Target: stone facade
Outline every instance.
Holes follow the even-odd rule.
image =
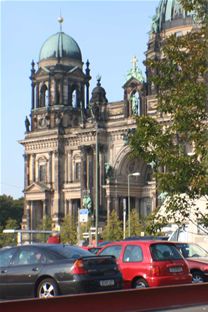
[[[98,222],[100,227],[108,220],[110,212],[115,209],[122,220],[123,216],[123,207],[128,204],[128,176],[130,179],[130,198],[131,208],[136,208],[140,216],[146,216],[156,208],[156,194],[155,181],[151,181],[151,166],[140,159],[133,160],[129,157],[130,151],[126,138],[128,133],[136,127],[134,115],[149,114],[164,122],[163,118],[156,111],[156,90],[150,82],[151,73],[147,67],[146,74],[146,84],[140,75],[135,58],[127,80],[123,86],[125,95],[121,101],[110,103],[107,99],[99,77],[97,86],[93,89],[91,99],[89,93],[90,72],[88,60],[84,73],[82,60],[78,57],[58,53],[58,56],[39,60],[37,72],[33,61],[31,71],[31,110],[30,119],[25,120],[26,128],[25,138],[20,143],[24,146],[25,176],[24,192],[25,196],[25,207],[22,228],[36,229],[40,220],[47,215],[51,216],[54,228],[59,225],[65,215],[69,214],[76,219],[78,215],[78,209],[84,206],[83,201],[87,196],[91,203],[92,214],[95,218],[96,194],[96,184],[98,188]],[[169,23],[160,21],[161,28],[153,29],[150,33],[146,54],[146,59],[160,57],[160,47],[165,37],[174,32],[180,34],[191,30],[192,24],[190,18],[178,17]],[[140,172],[139,176],[129,176],[130,173]],[[59,35],[61,39],[62,31]]]

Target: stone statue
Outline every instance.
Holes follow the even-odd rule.
[[[92,201],[90,195],[85,195],[83,198],[83,208],[85,208],[89,210],[91,210],[92,206]]]
[[[91,110],[93,117],[96,121],[99,120],[100,109],[98,104],[96,103],[92,103],[91,106]]]
[[[138,113],[138,99],[135,94],[131,97],[131,101],[132,111],[133,115],[137,115]]]
[[[27,116],[26,115],[25,122],[26,132],[29,132],[30,130],[30,122]]]
[[[105,174],[107,178],[111,177],[112,176],[112,172],[113,168],[112,167],[109,163],[105,163]]]

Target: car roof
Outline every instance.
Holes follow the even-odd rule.
[[[124,239],[125,241],[128,240],[166,240],[164,241],[168,240],[168,236],[158,236],[148,235],[146,236],[134,236],[128,237]]]
[[[118,241],[112,242],[102,247],[104,248],[108,246],[115,245],[131,245],[129,244],[133,245],[140,244],[140,245],[144,245],[161,244],[167,244],[174,245],[174,243],[172,242],[161,240],[126,240]]]

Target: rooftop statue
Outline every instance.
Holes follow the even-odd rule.
[[[142,83],[143,83],[144,79],[142,75],[142,73],[140,69],[139,69],[137,65],[138,61],[136,57],[137,56],[133,56],[131,63],[132,63],[132,68],[128,71],[126,79],[127,82],[130,78],[134,78],[136,79]]]
[[[30,122],[27,116],[26,117],[25,122],[26,132],[29,132],[30,130]]]

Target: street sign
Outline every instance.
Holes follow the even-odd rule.
[[[89,213],[88,209],[80,209],[79,212],[79,222],[83,223],[88,222],[88,211]]]

